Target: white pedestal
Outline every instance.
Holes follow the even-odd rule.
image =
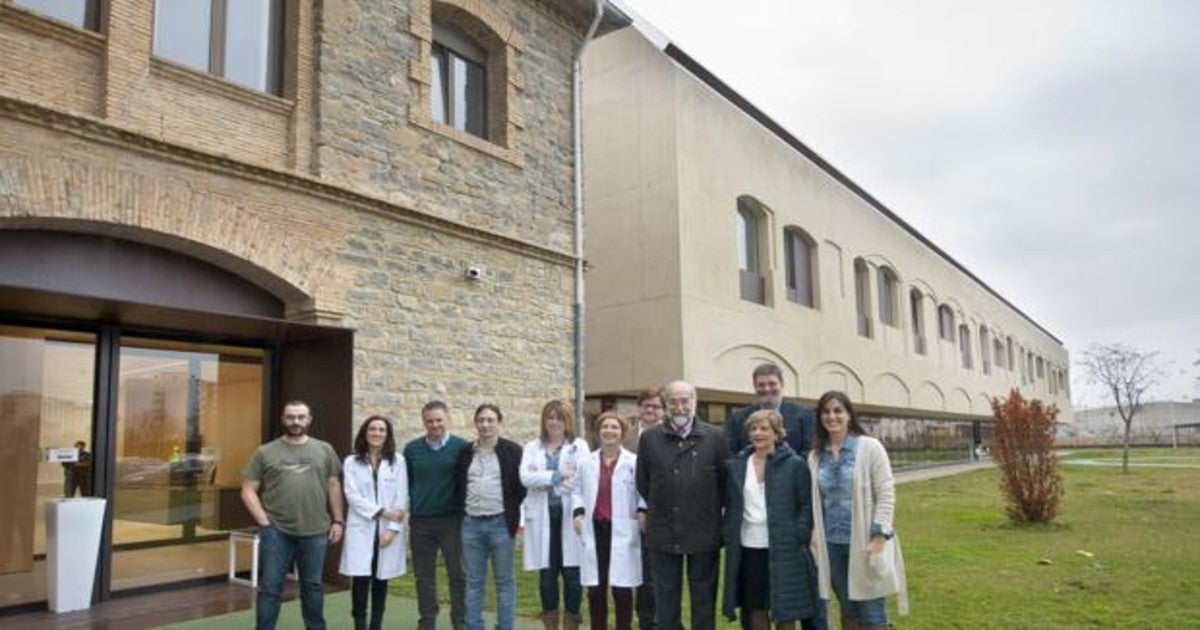
[[[46,565],[48,584],[48,607],[52,612],[61,613],[90,608],[106,503],[105,499],[89,498],[51,499],[45,506],[47,542]]]

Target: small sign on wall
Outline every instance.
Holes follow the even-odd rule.
[[[45,461],[53,463],[69,463],[78,462],[79,458],[79,448],[72,446],[70,447],[50,447],[45,449],[46,458]]]

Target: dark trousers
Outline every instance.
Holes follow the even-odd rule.
[[[561,508],[553,507],[549,509],[549,527],[550,531],[549,550],[549,567],[539,570],[539,588],[543,612],[553,612],[559,609],[559,576],[562,575],[562,595],[565,612],[572,615],[579,615],[582,601],[582,590],[579,567],[563,567],[562,518]]]
[[[643,583],[636,590],[636,607],[639,629],[644,630],[656,630],[657,626],[656,617],[656,607],[654,593],[652,573],[650,569],[650,552],[646,544],[646,538],[642,534],[641,558]]]
[[[432,517],[410,517],[410,541],[417,592],[419,618],[418,625],[419,630],[435,630],[439,609],[437,586],[437,558],[439,549],[446,563],[450,592],[450,615],[452,627],[458,629],[465,628],[465,609],[464,598],[466,582],[462,550],[462,518],[458,516]]]
[[[351,592],[352,608],[351,612],[356,628],[367,627],[367,601],[369,595],[370,601],[370,612],[369,629],[374,630],[381,629],[383,614],[386,606],[387,590],[387,580],[381,580],[374,577],[377,573],[379,549],[378,533],[376,535],[370,571],[371,575],[365,576],[356,576],[352,577]]]
[[[593,521],[593,526],[597,557],[599,585],[588,587],[588,593],[590,628],[594,630],[603,630],[607,628],[607,596],[611,559],[612,521]],[[626,587],[611,587],[615,607],[616,621],[615,630],[630,630],[632,619],[633,589]]]
[[[686,564],[687,579],[691,605],[691,630],[713,630],[715,626],[715,610],[720,554],[719,550],[680,554],[657,550],[650,550],[650,560],[656,605],[656,620],[659,630],[682,630],[681,607],[683,575]]]

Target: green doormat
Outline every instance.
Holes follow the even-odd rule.
[[[243,630],[254,627],[254,610],[250,609],[159,627],[172,630],[214,630],[229,629]],[[384,628],[399,628],[410,629],[415,627],[418,618],[416,600],[392,595],[389,599],[384,619]],[[353,622],[350,616],[350,594],[347,590],[325,596],[325,618],[330,630],[353,629]],[[278,626],[278,630],[303,630],[304,626],[302,620],[299,599],[282,604]],[[519,630],[541,630],[541,621],[518,616],[515,627]],[[446,608],[443,604],[439,626],[450,626]],[[485,612],[485,627],[494,628],[494,614]]]

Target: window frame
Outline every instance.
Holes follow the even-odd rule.
[[[102,0],[84,0],[84,15],[81,23],[76,23],[47,13],[34,6],[22,4],[22,0],[6,0],[8,5],[20,10],[25,11],[42,18],[77,29],[99,34],[102,26]],[[5,0],[0,0],[0,3],[5,3]]]
[[[952,343],[956,342],[956,328],[955,323],[956,319],[953,309],[947,304],[944,303],[938,306],[938,317],[939,339]]]
[[[789,301],[812,308],[817,308],[817,298],[816,266],[817,246],[814,239],[803,230],[793,225],[784,230],[785,274],[785,285]],[[797,248],[802,249],[802,257],[797,252]]]
[[[431,80],[428,107],[433,121],[483,140],[491,141],[493,134],[491,130],[489,100],[491,91],[489,67],[489,55],[486,49],[455,25],[435,20],[433,27],[433,38],[431,42]],[[478,109],[479,113],[478,132],[472,130],[469,114],[460,127],[454,116],[459,99],[466,99],[455,88],[457,74],[455,60],[461,61],[464,65],[476,68],[481,75]],[[439,60],[442,72],[440,77],[442,106],[441,120],[434,110],[434,98],[439,95],[432,80]]]
[[[909,290],[911,324],[914,343],[914,349],[917,354],[923,355],[927,354],[927,344],[925,332],[924,307],[925,296],[918,288],[914,287]]]
[[[969,370],[973,369],[973,357],[971,341],[971,333],[970,328],[965,321],[958,326],[959,347],[961,358],[961,363],[963,368]]]
[[[859,337],[874,338],[873,322],[871,316],[872,308],[871,297],[870,269],[865,260],[860,257],[853,260],[855,300],[857,329]]]
[[[894,328],[898,328],[900,321],[898,303],[898,295],[899,279],[894,270],[887,266],[881,266],[876,269],[877,276],[878,298],[878,312],[881,323]]]
[[[269,36],[266,54],[268,64],[265,90],[231,78],[226,75],[227,23],[229,0],[210,0],[210,25],[207,68],[203,69],[158,53],[155,49],[158,38],[158,12],[164,0],[154,0],[151,24],[151,54],[153,58],[196,72],[206,74],[241,88],[278,97],[284,97],[286,88],[285,84],[286,66],[288,52],[287,35],[287,22],[291,17],[287,0],[268,0],[271,10]]]
[[[738,271],[739,297],[743,300],[765,306],[770,306],[767,281],[769,262],[765,254],[767,247],[766,236],[770,230],[767,212],[758,200],[747,194],[737,197],[736,206],[735,240]]]

